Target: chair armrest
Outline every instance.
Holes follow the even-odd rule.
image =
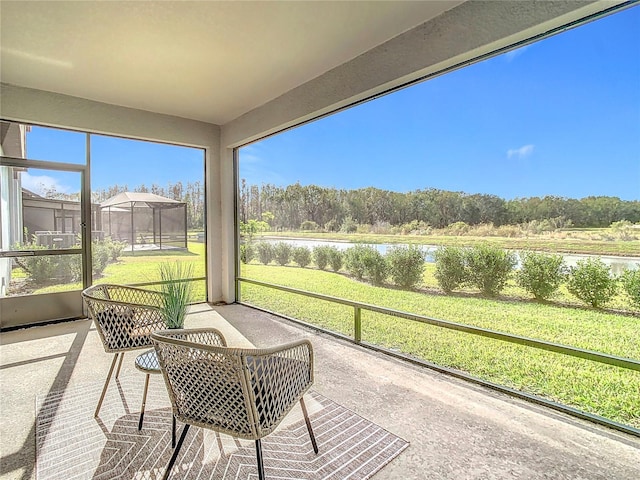
[[[192,348],[195,346],[191,342],[204,346],[218,346],[227,347],[226,339],[220,331],[214,328],[199,328],[197,329],[165,329],[152,333],[152,339],[159,341],[163,341]]]
[[[258,350],[245,357],[251,384],[256,417],[263,436],[275,429],[280,422],[311,386],[314,380],[314,361],[312,344],[307,339],[266,350]]]

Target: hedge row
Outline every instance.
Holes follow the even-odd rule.
[[[61,255],[17,257],[16,261],[25,272],[28,278],[34,286],[42,286],[58,282],[76,282],[82,280],[82,259],[80,254],[76,255]],[[124,249],[125,243],[106,240],[92,242],[92,271],[94,276],[100,275],[109,263],[117,261]],[[46,246],[37,245],[34,240],[34,243],[23,244],[16,249],[20,250],[48,250]]]
[[[600,308],[610,301],[616,294],[620,284],[634,305],[640,308],[640,270],[627,270],[618,278],[612,275],[610,267],[597,257],[578,261],[575,267],[567,267],[561,255],[535,252],[522,252],[520,269],[514,272],[517,261],[514,253],[486,244],[469,248],[452,246],[441,247],[435,252],[436,264],[435,276],[442,290],[448,293],[459,288],[471,286],[476,287],[488,296],[495,296],[503,289],[509,279],[514,275],[517,284],[539,300],[548,299],[557,292],[562,283],[566,283],[568,291],[578,299],[595,308]]]
[[[596,308],[602,307],[614,297],[620,285],[635,306],[640,308],[640,270],[627,270],[618,278],[612,276],[610,268],[597,257],[578,261],[576,266],[568,268],[561,255],[535,252],[523,252],[520,256],[520,267],[516,272],[517,258],[513,252],[487,244],[471,247],[446,246],[438,248],[435,253],[435,277],[441,289],[446,293],[466,287],[475,287],[487,296],[497,296],[512,277],[519,286],[539,300],[544,300],[553,296],[564,282],[569,292],[583,302]],[[422,283],[425,254],[418,246],[394,246],[384,256],[371,245],[357,245],[341,252],[337,247],[323,246],[314,247],[312,251],[306,247],[294,247],[286,242],[275,243],[241,244],[240,257],[242,262],[248,263],[255,258],[266,265],[274,261],[283,266],[293,262],[305,269],[313,261],[320,270],[330,269],[337,272],[343,268],[356,278],[380,286],[389,280],[400,288],[415,289]]]
[[[292,261],[303,268],[311,264],[312,259],[318,269],[325,270],[329,268],[335,272],[339,271],[344,267],[351,275],[360,280],[365,280],[375,285],[382,285],[389,279],[399,287],[409,289],[418,287],[422,281],[424,268],[425,255],[422,250],[414,246],[400,246],[391,248],[387,254],[383,255],[373,247],[368,245],[357,245],[344,251],[332,246],[322,246],[314,247],[312,251],[306,247],[296,247],[284,242],[273,244],[265,242],[259,242],[255,244],[247,243],[240,246],[240,258],[243,263],[248,263],[255,258],[260,262],[266,265],[274,261],[278,264],[283,266],[288,264]]]

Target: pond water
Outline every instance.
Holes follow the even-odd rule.
[[[264,240],[271,243],[285,242],[295,246],[304,246],[311,249],[317,246],[332,246],[341,250],[345,250],[357,244],[349,242],[319,240],[303,239],[274,238]],[[619,275],[626,269],[640,269],[640,258],[637,257],[607,256],[598,256],[604,263],[610,266],[611,270],[614,275]],[[561,254],[567,266],[575,266],[578,261],[591,257],[596,257],[596,255],[580,254]],[[418,245],[426,254],[426,262],[430,263],[434,263],[434,259],[433,252],[439,247],[434,245]],[[391,248],[395,246],[407,246],[407,244],[369,244],[384,255]]]

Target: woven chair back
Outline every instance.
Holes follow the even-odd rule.
[[[202,337],[206,330],[191,333],[188,329],[156,332],[152,335],[160,364],[163,372],[175,414],[182,421],[245,439],[256,440],[270,434],[313,383],[313,356],[310,342],[302,341],[268,349],[242,349],[225,347]]]
[[[165,329],[166,325],[160,309],[162,293],[133,287],[106,284],[93,286],[83,290],[82,295],[87,307],[88,315],[94,322],[106,352],[111,353],[138,349],[151,346],[152,342],[150,336],[153,331]]]

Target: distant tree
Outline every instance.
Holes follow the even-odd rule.
[[[240,233],[248,238],[250,242],[255,234],[268,230],[268,223],[261,221],[257,221],[252,219],[245,223],[240,222]]]

